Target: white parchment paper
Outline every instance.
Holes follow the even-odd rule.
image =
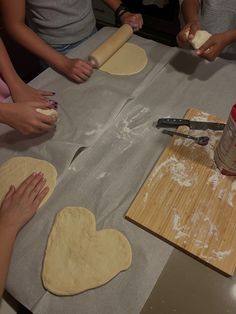
[[[136,194],[167,143],[169,139],[153,126],[153,122],[163,116],[181,117],[189,107],[196,107],[211,113],[227,117],[231,107],[236,98],[235,82],[236,78],[236,65],[219,59],[210,64],[187,52],[174,48],[167,47],[136,36],[130,39],[144,48],[149,58],[148,66],[138,75],[127,77],[115,77],[97,70],[86,84],[74,84],[51,70],[47,70],[31,83],[37,87],[57,90],[56,98],[60,104],[58,125],[53,134],[36,139],[27,140],[14,133],[10,143],[7,139],[12,130],[0,128],[1,162],[15,155],[27,155],[48,160],[56,166],[59,174],[57,186],[51,198],[19,234],[16,241],[8,280],[7,289],[12,295],[35,313],[39,314],[70,313],[101,313],[134,314],[139,313],[167,261],[172,250],[170,246],[125,219],[124,216]],[[130,241],[133,251],[133,260],[131,268],[115,277],[112,281],[103,286],[72,297],[57,297],[44,290],[41,281],[42,263],[48,235],[52,226],[56,213],[65,206],[82,206],[91,210],[96,216],[98,230],[107,227],[116,228],[125,234]],[[82,45],[74,50],[70,55],[84,57],[112,33],[115,29],[105,27]]]

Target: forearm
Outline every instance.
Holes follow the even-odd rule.
[[[235,42],[236,42],[236,29],[231,29],[233,30],[230,30],[224,33],[224,35],[227,45],[231,44]]]
[[[2,77],[8,86],[11,92],[15,85],[22,83],[22,81],[21,79],[16,72],[9,57],[6,49],[1,39],[0,40],[0,72]]]
[[[117,11],[115,10],[120,6],[121,2],[120,0],[104,0],[104,1],[113,11]]]
[[[55,66],[53,67],[59,68],[63,64],[65,57],[64,55],[56,51],[56,50],[52,48],[45,42],[35,33],[26,25],[22,23],[11,24],[9,23],[7,27],[7,29],[11,36],[19,43],[27,49],[49,64]]]
[[[199,20],[199,11],[200,7],[199,0],[184,0],[182,4],[181,9],[184,20],[186,24],[189,23],[194,22]]]
[[[7,278],[8,271],[12,253],[14,243],[16,236],[16,232],[13,232],[13,230],[8,230],[5,226],[1,226],[1,223],[0,225],[0,299],[2,296],[4,291]]]

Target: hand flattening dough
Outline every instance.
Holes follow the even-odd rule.
[[[0,166],[0,204],[9,189],[10,185],[14,185],[16,188],[30,175],[34,172],[42,172],[47,180],[46,184],[49,188],[49,192],[41,203],[40,207],[46,202],[51,195],[54,189],[56,184],[57,172],[54,166],[48,162],[43,160],[36,159],[29,157],[17,157],[10,159],[1,165]]]
[[[114,75],[133,75],[143,70],[147,63],[147,57],[146,53],[144,49],[134,44],[130,43],[125,43],[119,50],[102,65],[99,69],[105,72],[107,72]]]
[[[190,41],[192,42],[190,42],[194,49],[199,49],[212,35],[208,32],[204,30],[198,30],[195,35],[193,39]],[[188,37],[189,33],[189,31],[186,32],[186,37]]]
[[[73,295],[102,285],[109,281],[120,272],[129,268],[132,258],[132,253],[130,245],[125,236],[120,232],[114,229],[107,229],[96,231],[96,223],[94,215],[87,209],[80,207],[66,207],[57,214],[53,227],[49,236],[43,264],[42,279],[45,288],[54,294],[59,295]]]

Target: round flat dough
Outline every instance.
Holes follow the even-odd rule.
[[[58,117],[58,114],[56,110],[54,109],[45,109],[37,108],[36,111],[43,114],[50,116],[52,116],[56,118]]]
[[[43,264],[42,279],[45,288],[54,294],[59,295],[73,295],[102,285],[109,281],[120,272],[129,268],[132,260],[132,254],[131,247],[126,237],[120,232],[114,229],[107,229],[96,231],[96,223],[94,215],[87,209],[80,207],[66,207],[57,214],[53,227],[49,236]]]
[[[17,157],[10,159],[1,165],[0,166],[0,204],[9,189],[10,185],[14,185],[16,188],[30,175],[34,172],[42,172],[47,180],[46,184],[49,188],[49,192],[41,203],[40,207],[46,202],[51,195],[54,189],[56,184],[57,172],[54,166],[48,162],[43,160],[36,159],[29,157]]]
[[[136,74],[141,71],[143,70],[147,63],[147,57],[146,53],[144,49],[134,44],[130,43],[125,43],[117,52],[102,65],[99,69],[105,72],[107,72],[114,75],[131,75]]]

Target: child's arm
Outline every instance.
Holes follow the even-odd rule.
[[[78,58],[74,59],[70,59],[49,46],[36,34],[25,24],[25,0],[2,0],[1,5],[4,22],[7,30],[10,34],[16,41],[39,57],[55,68],[58,72],[62,73],[70,79],[80,82],[86,81],[92,73],[92,67],[90,63],[86,61],[82,60]]]
[[[37,174],[33,174],[26,179],[19,187],[20,188],[16,189],[12,185],[2,202],[0,206],[0,299],[4,291],[6,280],[14,243],[16,236],[18,232],[23,226],[26,223],[31,219],[36,212],[41,202],[49,191],[48,187],[45,187],[46,181],[41,173]]]
[[[185,24],[184,26],[177,36],[177,41],[180,47],[185,47],[189,42],[189,40],[192,40],[195,35],[196,31],[200,29],[199,12],[200,7],[199,0],[184,0],[181,7],[181,10]],[[188,36],[186,36],[186,32],[189,32]]]
[[[217,34],[212,35],[197,51],[197,54],[202,57],[210,61],[214,61],[217,56],[218,57],[225,47],[235,42],[236,42],[236,29],[234,29],[223,33]]]
[[[127,10],[126,12],[123,12],[121,17],[120,18],[121,23],[124,24],[128,24],[132,27],[134,31],[137,31],[141,29],[143,25],[143,22],[142,15],[137,13],[132,13]],[[115,12],[122,3],[120,0],[104,0],[105,3],[110,6],[113,10]]]
[[[12,64],[4,45],[1,39],[0,40],[0,73],[7,85],[10,90],[12,98],[15,101],[26,101],[33,100],[37,101],[45,99],[45,96],[50,96],[54,95],[54,93],[49,91],[44,91],[35,89],[25,84],[18,75],[15,70]]]
[[[194,22],[199,20],[198,14],[199,10],[199,0],[184,0],[182,4],[181,9],[183,16],[184,20],[186,24]]]

